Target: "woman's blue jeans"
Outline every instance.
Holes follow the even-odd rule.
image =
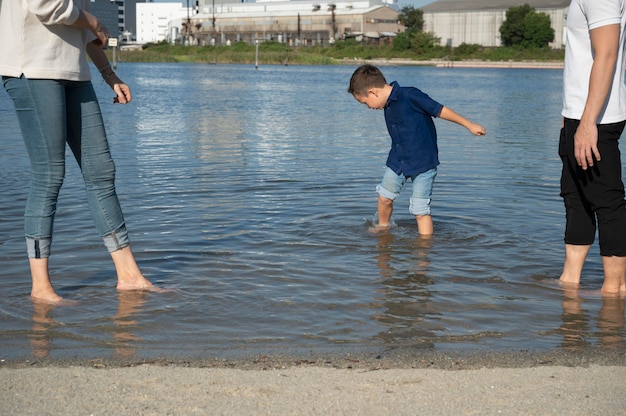
[[[99,105],[91,82],[29,79],[23,77],[2,77],[3,84],[14,103],[24,142],[30,158],[31,170],[31,184],[25,211],[25,231],[29,258],[49,258],[58,196],[65,176],[65,151],[67,142],[80,168],[86,187],[88,203],[98,231],[103,238],[109,252],[119,250],[129,244],[124,218],[115,189],[115,167],[110,152]]]

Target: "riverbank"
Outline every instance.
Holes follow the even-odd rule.
[[[392,45],[360,45],[343,42],[331,47],[291,47],[275,42],[264,42],[257,47],[240,42],[228,46],[191,46],[162,44],[150,44],[132,48],[125,47],[119,50],[118,58],[122,61],[131,62],[178,62],[224,64],[295,65],[325,65],[350,64],[361,61],[370,61],[393,65],[409,65],[455,67],[498,67],[549,68],[562,67],[563,57],[563,50],[541,49],[525,49],[501,47],[495,48],[458,48],[453,51],[446,48],[437,48],[423,53],[407,50],[395,50]],[[110,56],[112,51],[108,50]]]
[[[345,59],[340,62],[343,64],[352,64],[355,62],[364,63],[368,63],[379,66],[431,66],[443,68],[522,68],[545,69],[563,69],[563,61],[496,61],[474,60],[456,61],[436,59],[436,60],[419,61],[397,58],[399,59],[365,59],[361,60],[357,59]]]

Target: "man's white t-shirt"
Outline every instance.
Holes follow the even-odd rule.
[[[584,109],[589,87],[589,78],[593,62],[589,30],[613,24],[620,24],[620,44],[616,72],[608,100],[604,109],[599,116],[596,124],[605,124],[614,123],[626,120],[626,92],[624,64],[624,42],[626,19],[625,0],[572,0],[567,15],[566,49],[565,53],[563,105],[562,117],[580,120]]]

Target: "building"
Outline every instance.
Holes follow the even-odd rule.
[[[193,44],[207,45],[211,44],[224,45],[240,41],[252,43],[259,41],[274,41],[294,45],[328,45],[341,38],[351,37],[370,42],[379,42],[393,37],[396,33],[404,31],[404,26],[398,22],[398,11],[382,0],[362,0],[321,3],[309,0],[279,1],[258,1],[254,3],[212,2],[205,1],[195,8],[195,2],[191,3],[190,8],[181,8],[181,3],[174,3],[186,13],[174,17],[170,10],[168,16],[153,8],[168,3],[154,3],[138,4],[137,12],[138,42],[153,42],[162,40],[162,35],[172,42],[181,40]],[[149,19],[152,23],[161,22],[157,28],[149,29],[159,37],[148,34],[145,24]],[[164,30],[164,22],[169,21],[169,28]]]
[[[538,12],[545,13],[550,17],[551,25],[555,32],[555,39],[549,46],[556,49],[564,48],[567,10],[571,0],[526,0],[522,1],[510,0],[439,0],[421,8],[424,13],[424,31],[433,33],[441,39],[441,44],[456,47],[463,43],[468,44],[477,44],[488,47],[502,46],[499,30],[506,17],[506,11],[511,7],[528,4]]]
[[[152,42],[157,43],[166,40],[176,39],[180,36],[182,23],[186,18],[188,14],[188,9],[180,2],[164,3],[161,2],[157,3],[136,3],[136,29],[137,27],[136,39],[138,43],[147,43]]]
[[[119,40],[128,42],[136,39],[136,4],[144,2],[146,0],[90,0],[90,10],[109,30],[112,38],[118,38]]]
[[[113,2],[109,0],[90,0],[89,10],[93,15],[97,17],[100,22],[109,30],[111,38],[119,38],[120,33],[118,22],[118,6]]]

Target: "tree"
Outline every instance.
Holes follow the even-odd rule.
[[[554,40],[554,30],[551,26],[550,17],[544,13],[531,13],[526,15],[524,20],[525,28],[525,38],[522,46],[529,47],[544,47]]]
[[[415,31],[411,33],[409,40],[411,49],[420,54],[425,54],[433,51],[438,47],[440,42],[440,38],[435,36],[435,34],[431,32],[419,32]]]
[[[551,26],[550,17],[544,13],[537,13],[534,8],[527,4],[520,6],[515,6],[508,9],[506,13],[506,18],[500,28],[501,39],[504,46],[538,47],[541,48],[547,46],[550,42],[554,40],[554,30]]]
[[[422,9],[417,9],[412,6],[404,6],[400,11],[398,16],[398,20],[406,27],[407,31],[411,31],[415,30],[421,32],[423,29],[424,24],[423,13]]]

